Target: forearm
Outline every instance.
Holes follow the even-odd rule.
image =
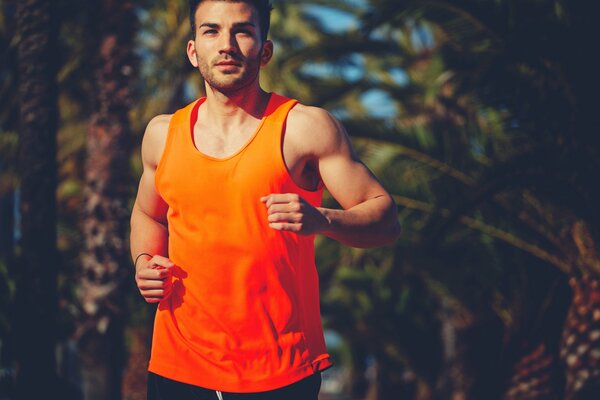
[[[390,245],[395,242],[400,233],[400,226],[397,219],[396,205],[390,196],[379,196],[366,201],[346,210],[318,208],[328,221],[328,226],[320,232],[329,237],[349,246],[365,248]]]
[[[153,255],[160,255],[168,258],[168,231],[166,226],[152,218],[143,212],[136,206],[134,206],[131,219],[131,224],[130,247],[132,259],[135,260],[140,253],[147,253]]]

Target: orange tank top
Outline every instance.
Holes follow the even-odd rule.
[[[164,151],[156,171],[156,189],[168,205],[169,257],[177,265],[173,271],[173,293],[160,304],[156,314],[149,371],[174,380],[216,390],[231,392],[255,392],[272,390],[292,383],[332,365],[326,350],[320,317],[318,276],[314,261],[314,237],[273,230],[268,226],[266,206],[259,201],[261,197],[271,193],[297,193],[314,206],[321,205],[322,189],[308,192],[294,183],[282,158],[282,143],[287,115],[296,102],[273,93],[259,127],[245,145],[233,155],[222,159],[208,156],[196,149],[193,139],[193,130],[200,106],[206,99],[200,99],[175,113],[171,119]]]

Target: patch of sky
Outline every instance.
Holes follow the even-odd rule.
[[[198,98],[198,91],[195,85],[188,81],[185,81],[183,87],[183,96],[186,102],[190,102]]]
[[[337,76],[351,82],[357,81],[363,77],[365,73],[364,61],[361,55],[357,54],[353,54],[342,59],[335,63],[329,62],[310,62],[304,63],[301,67],[301,72],[309,76],[321,78],[333,77]]]
[[[427,24],[416,22],[413,20],[408,20],[403,23],[409,28],[409,37],[410,45],[416,50],[424,50],[433,48],[435,44],[435,40],[434,35],[431,29]],[[378,40],[392,40],[401,43],[405,43],[406,41],[405,33],[397,26],[393,24],[385,24],[373,30],[370,34],[371,39]]]
[[[371,31],[369,35],[371,39],[376,40],[385,40],[389,38],[392,38],[398,41],[400,41],[403,35],[402,31],[396,29],[389,24],[385,24],[378,27]]]
[[[361,95],[360,100],[372,117],[385,119],[397,117],[398,113],[394,100],[385,91],[377,89],[371,89]]]
[[[432,31],[428,25],[422,24],[415,24],[411,32],[411,43],[413,47],[417,50],[423,50],[430,49],[434,47],[434,36]]]
[[[474,155],[479,156],[481,156],[485,154],[485,147],[481,142],[481,141],[474,137],[470,139],[470,146],[472,151]]]
[[[358,26],[358,22],[355,16],[348,12],[332,7],[314,4],[305,6],[304,11],[309,15],[318,19],[325,30],[330,33],[341,33],[346,32],[355,28]]]
[[[328,348],[339,348],[343,343],[343,339],[336,331],[329,329],[325,329],[324,332],[324,337],[326,344]]]
[[[388,72],[395,83],[401,86],[404,86],[408,84],[410,79],[408,75],[404,69],[398,67],[394,67],[389,69]]]
[[[351,116],[350,112],[347,109],[339,107],[334,108],[328,110],[333,116],[339,120],[342,120],[349,119]]]
[[[362,11],[365,11],[369,5],[367,0],[345,0],[344,2],[346,5],[355,7]]]
[[[150,13],[148,10],[142,7],[137,7],[133,10],[136,15],[138,19],[138,20],[143,22],[149,19]]]

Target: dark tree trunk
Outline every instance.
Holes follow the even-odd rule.
[[[83,311],[76,334],[80,353],[83,393],[86,400],[116,400],[121,398],[122,375],[125,363],[124,352],[124,332],[126,288],[132,276],[126,239],[129,219],[129,170],[130,136],[128,116],[130,105],[130,79],[133,69],[133,55],[132,46],[135,24],[132,1],[107,1],[95,1],[91,9],[94,13],[91,19],[92,32],[97,32],[98,42],[94,47],[97,57],[94,67],[94,80],[96,84],[93,103],[94,109],[88,131],[85,176],[84,206],[82,212],[82,227],[85,245],[81,257],[82,268],[79,297]]]
[[[16,276],[17,290],[14,310],[15,316],[17,371],[17,398],[22,399],[42,398],[44,394],[53,393],[55,385],[55,325],[57,310],[56,278],[57,272],[55,196],[56,188],[56,128],[57,108],[54,59],[56,30],[54,17],[53,2],[41,0],[22,0],[18,3],[17,16],[20,41],[18,48],[20,129],[18,164],[21,175],[20,192],[21,231],[20,254]]]
[[[359,341],[353,341],[349,346],[352,359],[352,362],[349,373],[349,392],[353,398],[364,398],[368,389],[367,370],[367,365],[368,349],[366,345]]]
[[[500,400],[504,380],[503,371],[499,370],[502,353],[501,347],[503,330],[501,322],[495,318],[491,318],[483,314],[477,314],[465,311],[443,298],[439,315],[442,325],[441,334],[444,349],[444,365],[443,372],[439,378],[436,389],[436,398],[449,400],[472,399]]]
[[[0,221],[2,221],[0,224],[0,259],[2,259],[8,264],[12,260],[14,253],[14,194],[11,190],[5,193],[0,192]]]

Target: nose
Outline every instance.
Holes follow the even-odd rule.
[[[222,54],[230,54],[236,52],[237,48],[238,48],[236,38],[234,32],[224,32],[220,39],[221,39],[219,51]]]

